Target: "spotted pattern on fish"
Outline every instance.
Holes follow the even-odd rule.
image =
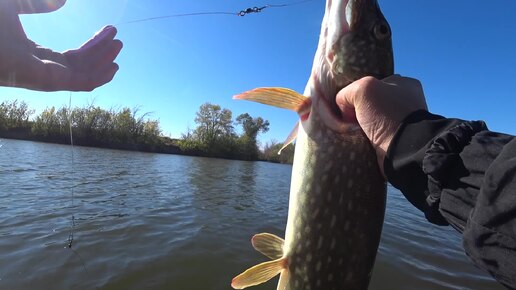
[[[304,180],[297,197],[299,201],[308,200],[313,202],[300,202],[298,210],[298,220],[295,224],[293,230],[296,234],[296,239],[291,242],[285,250],[289,255],[290,280],[295,289],[366,289],[370,278],[370,267],[356,267],[356,263],[349,263],[353,258],[360,259],[361,263],[374,263],[376,252],[369,249],[377,247],[377,241],[364,238],[371,236],[378,236],[381,228],[369,226],[369,222],[374,225],[383,222],[383,212],[385,205],[385,199],[374,197],[386,189],[379,173],[367,176],[361,173],[377,171],[374,150],[365,136],[359,131],[356,136],[344,136],[337,134],[326,135],[322,140],[307,138],[308,146],[314,150],[313,157],[307,159],[304,168],[312,168],[311,177]],[[344,152],[339,159],[334,152],[327,152],[328,159],[320,158],[319,151],[328,151],[327,147]],[[360,210],[354,204],[367,203],[368,212]],[[326,177],[337,183],[319,183],[314,181]],[[321,123],[315,123],[312,128],[313,132],[319,130],[314,126],[325,126]],[[342,171],[342,164],[355,170]],[[306,241],[314,240],[313,236],[317,236],[316,243],[306,243]],[[361,276],[362,280],[352,279]],[[317,170],[322,167],[326,170]],[[353,236],[363,237],[357,239]],[[370,202],[375,200],[376,204]]]

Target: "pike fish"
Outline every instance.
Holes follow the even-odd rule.
[[[379,243],[385,210],[386,196],[386,184],[379,170],[375,152],[364,133],[354,121],[356,116],[343,116],[336,103],[337,92],[355,80],[367,76],[371,76],[382,79],[393,74],[394,69],[390,27],[383,15],[376,0],[327,0],[320,36],[311,74],[303,95],[284,88],[258,88],[233,97],[293,110],[299,114],[300,121],[285,143],[296,140],[285,239],[267,233],[257,234],[252,239],[252,246],[271,260],[253,267],[234,278],[231,285],[237,290],[263,283],[280,274],[277,289],[306,290],[367,289],[370,279]]]

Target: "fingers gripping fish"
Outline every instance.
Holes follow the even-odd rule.
[[[287,142],[292,141],[297,133],[285,240],[270,234],[256,234],[252,240],[254,248],[272,260],[255,266],[232,279],[232,288],[239,289],[260,284],[280,274],[278,289],[326,289],[367,289],[372,271],[380,238],[385,209],[386,185],[377,165],[375,152],[362,130],[353,121],[355,116],[342,116],[335,100],[338,91],[353,81],[365,76],[383,78],[393,74],[393,58],[390,28],[382,13],[376,0],[327,0],[318,47],[315,57],[311,75],[303,95],[285,88],[257,88],[234,97],[296,111],[301,119]]]

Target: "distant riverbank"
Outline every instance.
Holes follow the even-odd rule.
[[[117,143],[101,142],[94,140],[74,136],[73,141],[73,146],[79,146],[119,150],[143,152],[151,153],[168,154],[214,158],[228,159],[233,160],[243,160],[238,158],[233,158],[225,156],[219,156],[207,152],[203,152],[199,150],[193,150],[185,151],[179,146],[180,140],[167,137],[160,136],[154,144],[139,143]],[[30,126],[23,128],[15,128],[5,131],[0,131],[0,138],[30,141],[48,143],[67,145],[71,145],[71,140],[69,135],[40,136],[32,134]],[[276,163],[284,163],[291,164],[288,160],[285,162],[274,153],[274,149],[268,149],[268,151],[273,151],[267,159],[263,151],[261,157],[254,160],[247,161],[260,161]]]
[[[184,153],[178,146],[173,143],[177,140],[166,137],[159,137],[162,139],[158,142],[150,144],[148,143],[136,143],[132,142],[126,143],[113,143],[91,139],[78,137],[73,137],[73,145],[80,146],[113,149],[134,151],[183,155],[192,155]],[[36,135],[31,132],[31,128],[15,128],[8,131],[0,131],[0,138],[32,141],[39,142],[60,144],[67,145],[71,145],[71,140],[69,135],[50,135],[46,136]]]
[[[62,144],[71,144],[71,134],[73,138],[73,145],[82,146],[158,153],[252,161],[265,161],[277,163],[292,163],[293,157],[293,147],[286,148],[280,157],[277,153],[282,145],[275,142],[268,142],[261,151],[256,138],[259,132],[268,130],[269,122],[259,117],[254,118],[247,113],[239,115],[236,121],[232,121],[232,112],[217,105],[207,103],[202,105],[195,121],[200,124],[194,131],[189,130],[181,139],[175,139],[162,135],[158,119],[148,119],[149,113],[140,114],[138,108],[123,108],[119,110],[111,109],[107,110],[91,105],[82,108],[54,107],[47,108],[38,115],[33,116],[35,111],[22,101],[14,100],[0,103],[0,138],[4,138]],[[234,130],[233,124],[243,125],[244,131],[243,135],[237,135]]]

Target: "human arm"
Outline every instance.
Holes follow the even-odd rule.
[[[500,282],[511,289],[516,289],[516,137],[509,135],[489,131],[484,122],[445,118],[421,110],[411,114],[403,121],[393,138],[386,155],[384,168],[388,181],[402,192],[408,200],[422,211],[430,222],[440,225],[450,224],[463,235],[463,245],[466,253],[478,267],[487,271]]]
[[[371,78],[365,78],[354,83],[340,92],[336,100],[344,113],[355,113],[362,128],[371,141],[376,150],[380,166],[388,181],[402,192],[411,203],[423,212],[430,222],[441,225],[451,225],[463,234],[465,251],[476,265],[492,274],[498,281],[512,289],[516,289],[516,142],[515,136],[489,131],[485,123],[481,121],[469,121],[447,118],[429,113],[424,102],[424,96],[421,86],[417,80],[393,76],[382,81]]]
[[[40,46],[28,39],[19,20],[18,13],[28,13],[47,12],[58,8],[64,4],[63,0],[49,1],[57,3],[51,9],[46,6],[41,6],[43,1],[26,0],[22,1],[0,1],[0,85],[18,87],[43,91],[57,91],[61,90],[80,91],[90,91],[110,81],[118,70],[118,65],[113,62],[122,47],[122,43],[114,38],[117,32],[113,26],[106,26],[98,33],[79,48],[74,50],[70,50],[60,53]],[[34,4],[33,8],[38,10],[27,10],[29,4]]]

